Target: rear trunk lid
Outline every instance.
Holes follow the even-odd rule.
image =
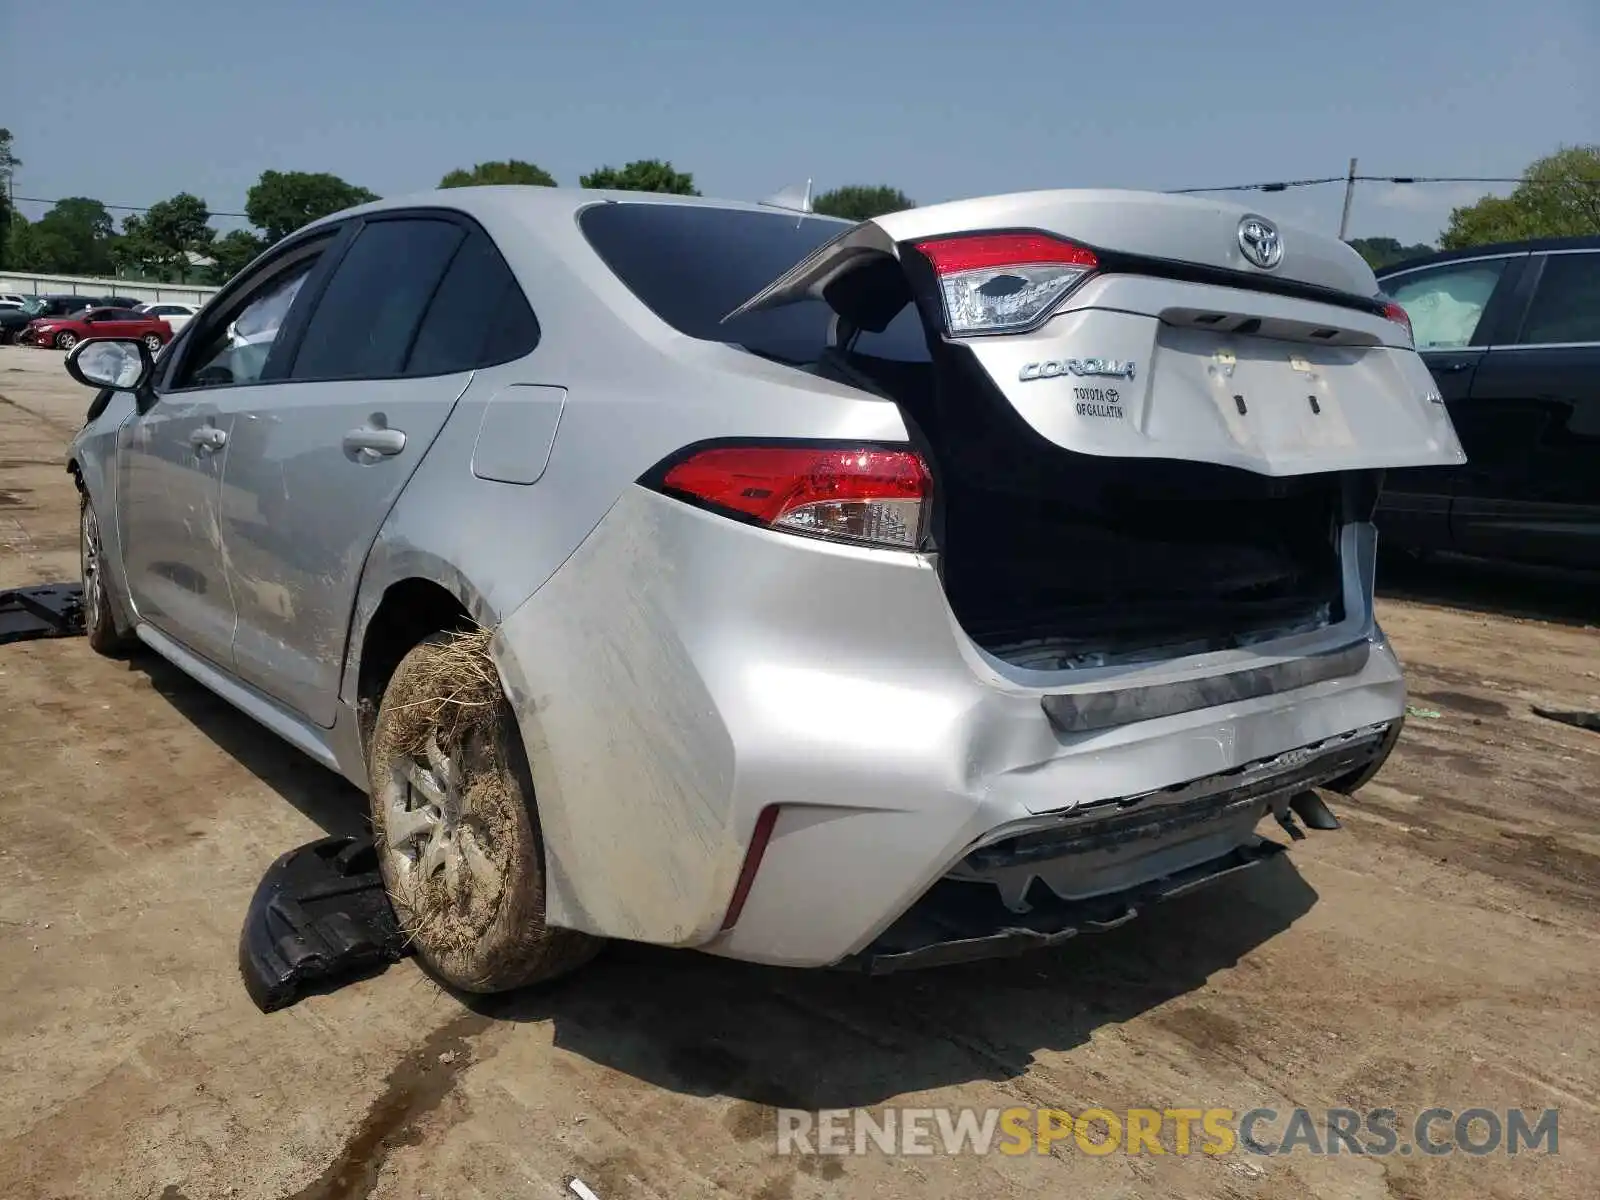
[[[1043,191],[962,201],[880,216],[845,231],[746,302],[741,313],[819,297],[868,330],[913,299],[935,339],[969,352],[1004,399],[1032,430],[1060,448],[1100,457],[1177,459],[1235,467],[1269,476],[1463,463],[1464,456],[1426,368],[1411,346],[1408,328],[1386,317],[1373,274],[1355,251],[1335,238],[1278,226],[1244,207],[1206,199],[1122,191]],[[953,336],[934,244],[976,234],[1066,239],[1093,263],[1038,320],[1024,329]],[[884,267],[897,260],[900,296]]]

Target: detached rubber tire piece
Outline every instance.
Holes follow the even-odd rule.
[[[80,563],[83,591],[83,610],[84,630],[92,649],[103,656],[119,656],[128,649],[134,640],[117,628],[112,604],[107,590],[102,566],[103,558],[97,517],[87,494],[80,493]]]
[[[368,752],[372,821],[384,880],[399,923],[424,966],[445,984],[472,993],[500,992],[554,978],[583,964],[599,952],[603,940],[545,925],[544,857],[530,771],[517,723],[487,653],[487,634],[435,634],[408,652],[392,675],[380,704]]]

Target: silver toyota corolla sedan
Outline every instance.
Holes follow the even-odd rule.
[[[83,568],[92,645],[107,653],[136,638],[289,742],[367,790],[389,890],[428,967],[459,988],[504,990],[571,968],[608,937],[685,947],[772,964],[891,970],[1049,945],[1266,858],[1282,847],[1254,831],[1271,814],[1291,833],[1337,825],[1315,788],[1352,791],[1382,765],[1404,718],[1402,670],[1373,617],[1374,505],[1385,469],[1461,463],[1462,452],[1400,309],[1383,301],[1367,265],[1343,243],[1217,201],[1116,191],[1043,191],[942,204],[852,224],[770,207],[631,193],[478,187],[378,202],[312,224],[265,253],[209,303],[154,363],[136,343],[84,342],[68,368],[101,390],[69,456],[82,496]]]

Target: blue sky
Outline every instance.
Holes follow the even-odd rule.
[[[955,3],[950,0],[708,0],[676,6],[641,0],[367,0],[254,0],[162,0],[132,9],[103,0],[0,1],[0,125],[11,128],[23,164],[15,183],[18,196],[85,195],[140,206],[187,189],[219,211],[242,210],[245,192],[264,168],[330,171],[386,195],[432,187],[447,169],[510,156],[535,161],[567,184],[598,164],[661,156],[692,172],[706,194],[753,199],[811,175],[820,189],[848,182],[890,182],[924,203],[983,193],[1058,186],[1180,187],[1341,174],[1351,154],[1372,174],[1509,175],[1563,143],[1600,140],[1600,0],[1291,0],[1197,4],[1189,0],[1028,0]],[[1368,185],[1358,190],[1351,232],[1431,241],[1453,205],[1473,199],[1484,188]],[[1269,215],[1332,232],[1338,225],[1338,185],[1251,200]]]

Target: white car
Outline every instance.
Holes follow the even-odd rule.
[[[186,303],[170,302],[152,302],[138,305],[136,310],[165,321],[175,334],[183,329],[200,311],[200,306]]]
[[[27,298],[20,294],[12,293],[0,293],[0,309],[14,310],[24,308]]]

